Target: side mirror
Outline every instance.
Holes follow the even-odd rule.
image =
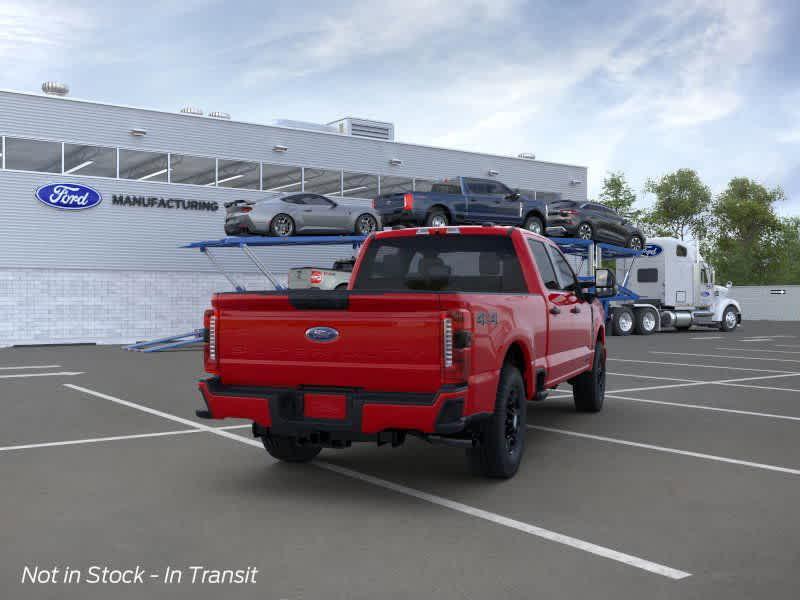
[[[506,194],[506,199],[511,201],[515,201],[519,200],[521,196],[519,192],[515,190],[511,193],[507,195]]]
[[[616,294],[616,282],[615,277],[612,271],[608,269],[596,269],[595,274],[595,282],[594,284],[596,297],[609,297]]]
[[[726,287],[730,289],[731,288],[733,284],[732,281],[728,281],[727,280]]]

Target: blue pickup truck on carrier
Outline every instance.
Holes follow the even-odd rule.
[[[417,191],[413,192],[385,194],[376,198],[372,204],[380,214],[384,226],[401,225],[438,227],[461,224],[480,224],[488,222],[504,225],[520,226],[538,234],[544,234],[547,222],[547,205],[545,201],[531,198],[492,179],[458,177],[433,183],[429,192]]]

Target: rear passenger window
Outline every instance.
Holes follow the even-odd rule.
[[[686,257],[687,255],[687,248],[683,246],[679,245],[676,248],[676,256],[681,257]]]
[[[576,290],[576,277],[572,269],[559,249],[549,246],[548,250],[552,259],[559,285],[559,290]]]
[[[554,269],[545,247],[544,243],[531,239],[527,239],[528,243],[545,286],[548,289],[555,290],[559,289],[559,283]]]
[[[654,283],[658,281],[658,270],[655,268],[644,268],[642,269],[638,269],[637,274],[637,282],[642,283]]]

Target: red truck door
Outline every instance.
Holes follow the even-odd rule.
[[[529,238],[528,242],[546,289],[546,304],[548,312],[548,366],[547,381],[567,379],[576,372],[585,370],[589,354],[592,321],[591,306],[576,294],[577,280],[571,268],[559,250],[551,245]]]

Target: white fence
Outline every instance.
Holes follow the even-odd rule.
[[[741,286],[734,286],[729,294],[741,303],[744,321],[756,320],[800,321],[800,285]]]

